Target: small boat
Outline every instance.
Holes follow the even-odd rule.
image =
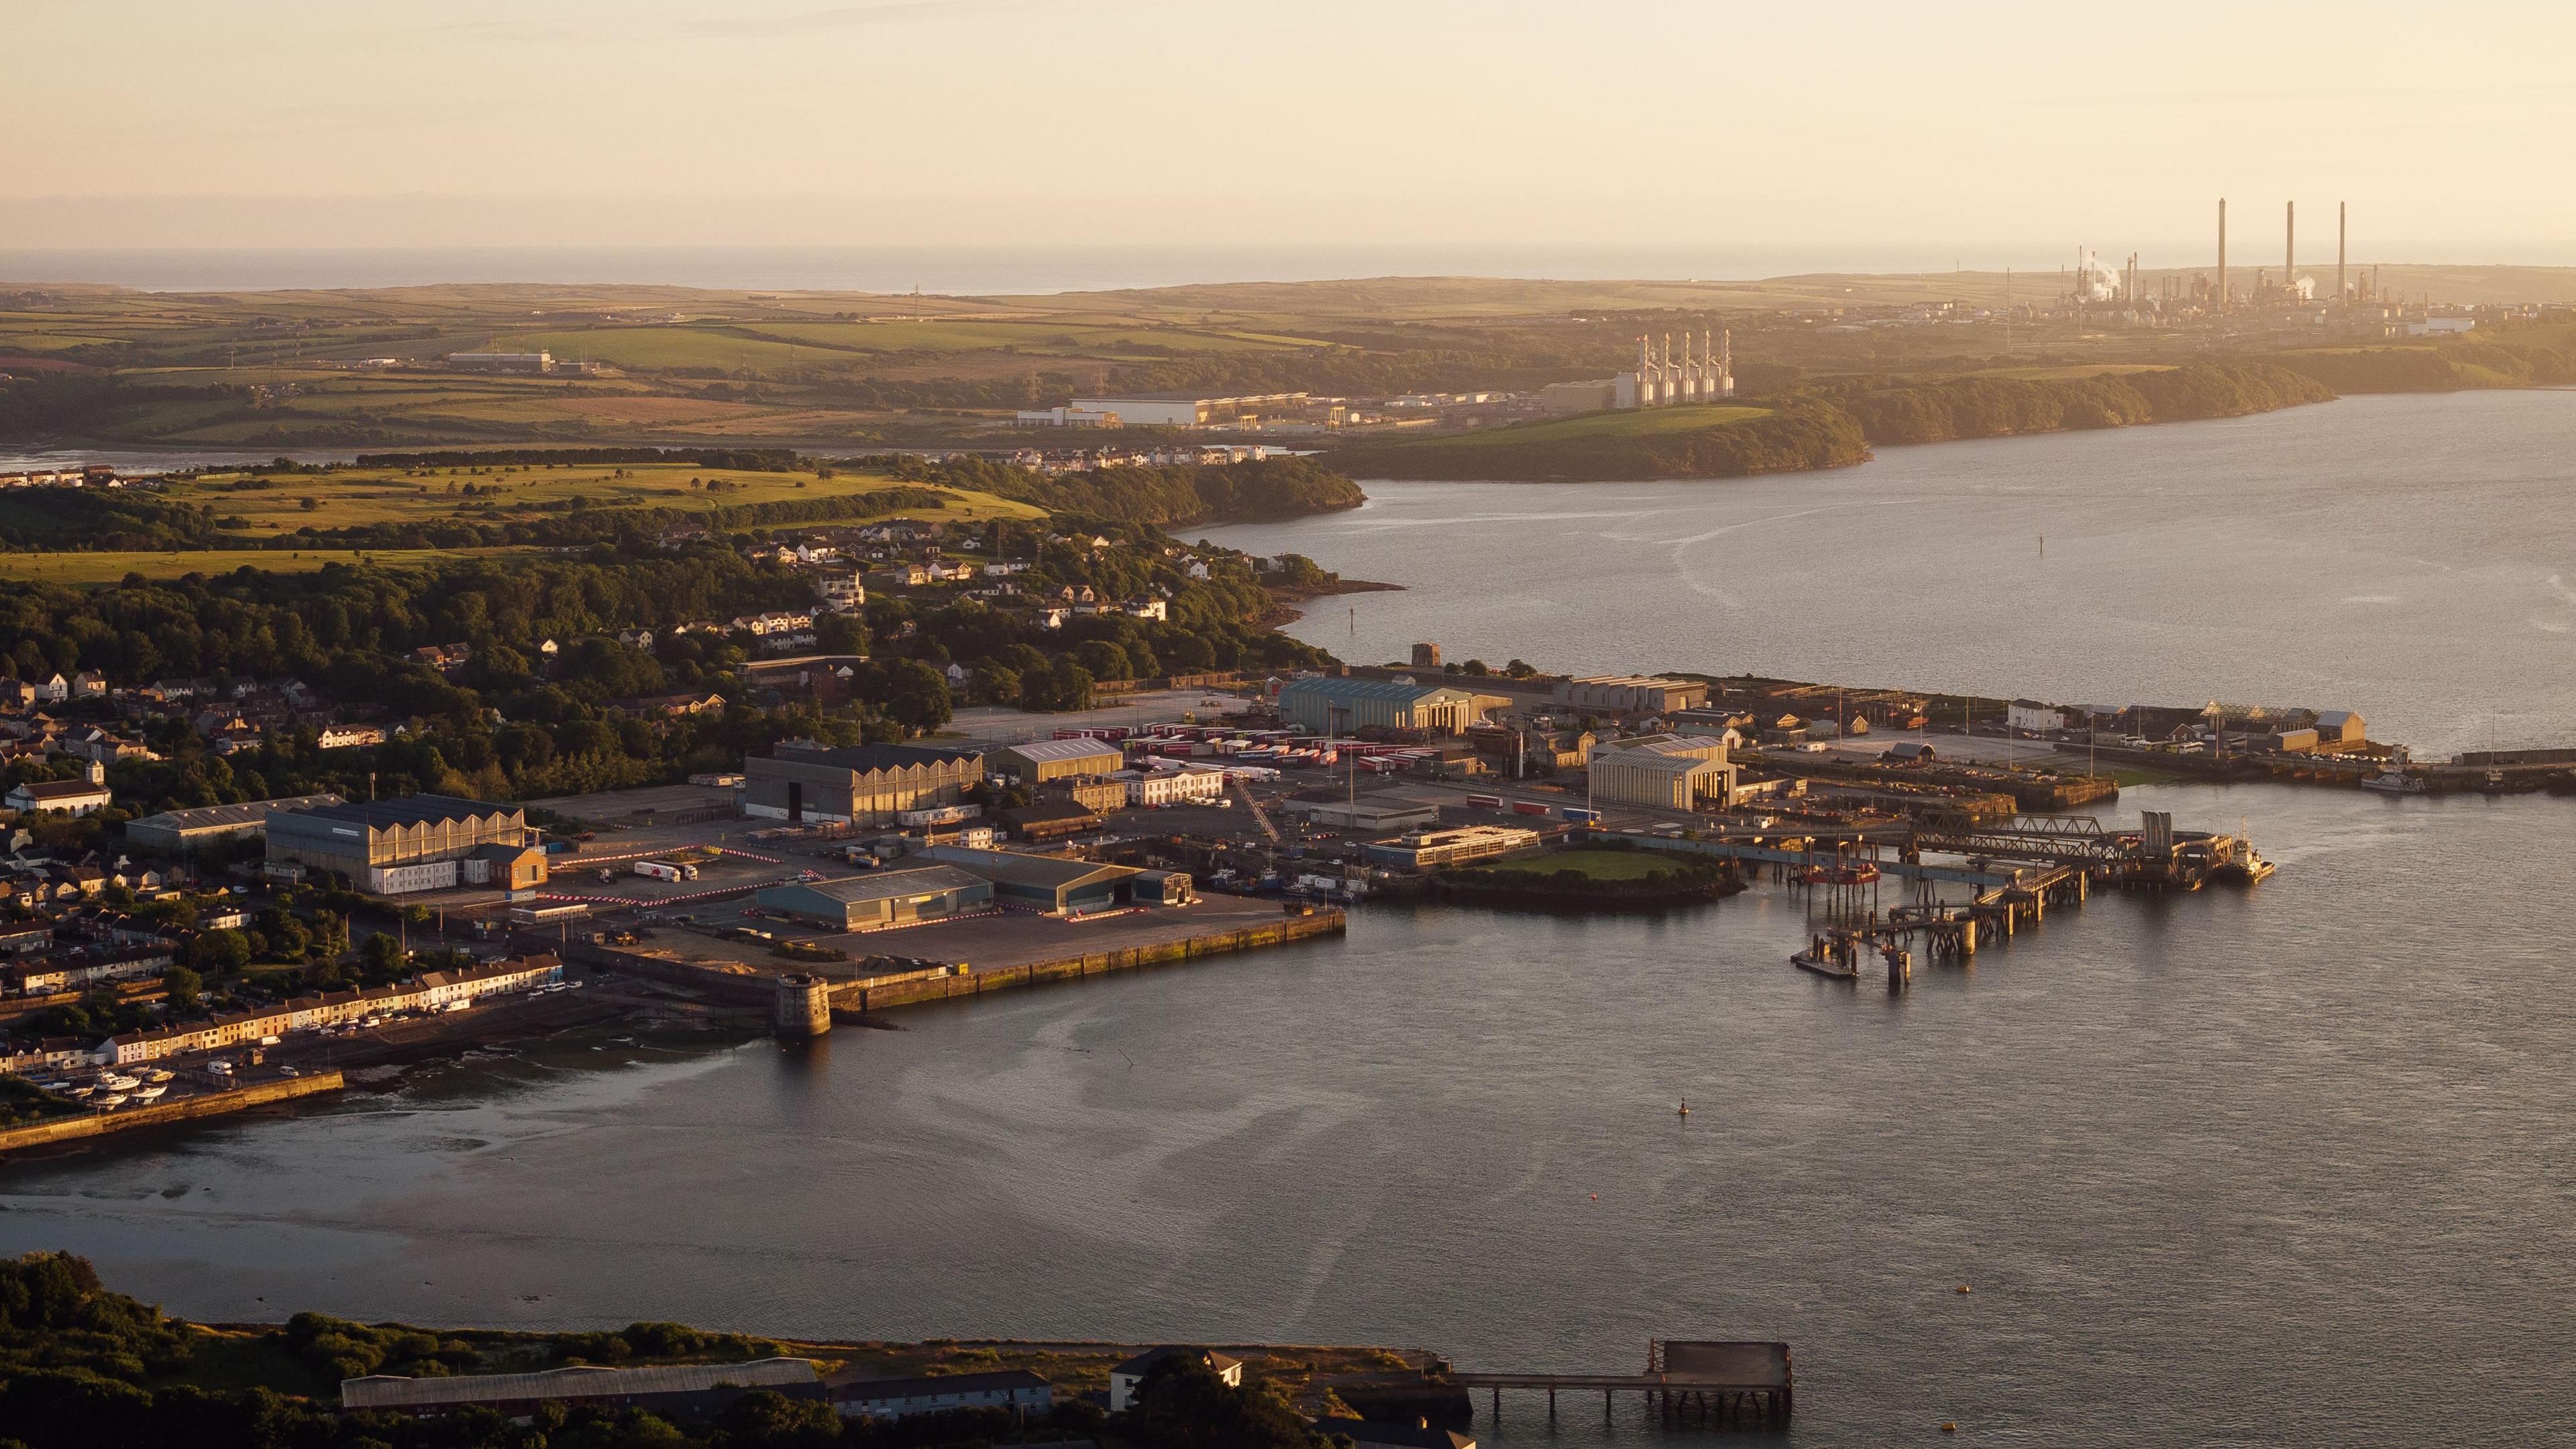
[[[104,1078],[102,1084],[110,1089],[120,1091],[129,1091],[141,1085],[140,1079],[131,1075],[119,1074]]]
[[[2490,769],[2486,773],[2481,789],[2483,793],[2490,795],[2501,795],[2507,792],[2506,777],[2501,769]]]
[[[124,1105],[129,1099],[125,1093],[110,1093],[94,1099],[93,1104],[106,1109],[113,1109]]]
[[[2393,747],[2381,773],[2359,781],[2360,788],[2384,794],[2401,796],[2426,794],[2428,788],[2422,779],[2410,773],[2412,756],[2404,746]]]
[[[1859,976],[1856,960],[1838,960],[1826,944],[1820,941],[1791,956],[1791,963],[1799,969],[1834,979],[1857,981]]]
[[[167,1093],[168,1087],[163,1084],[155,1084],[139,1088],[131,1094],[135,1100],[148,1103],[158,1099]]]
[[[156,1083],[169,1083],[175,1079],[175,1074],[169,1070],[155,1067],[145,1070],[139,1074],[145,1081]]]

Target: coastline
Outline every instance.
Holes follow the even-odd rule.
[[[2339,394],[2313,376],[2250,359],[2242,364],[2193,363],[2159,373],[2108,374],[2058,381],[1968,377],[1873,386],[1865,380],[1790,396],[1770,416],[1675,432],[1617,432],[1613,423],[1593,433],[1543,438],[1537,434],[1558,424],[1515,424],[1533,435],[1516,443],[1507,429],[1479,435],[1343,445],[1322,454],[1327,463],[1352,476],[1384,481],[1579,483],[1699,481],[1837,469],[1874,461],[1876,448],[2079,432],[2251,416],[2335,400]],[[1631,415],[1596,414],[1585,417],[1615,419]]]

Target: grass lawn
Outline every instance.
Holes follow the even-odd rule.
[[[1481,864],[1481,869],[1546,876],[1572,870],[1594,880],[1638,880],[1659,869],[1671,872],[1674,863],[1651,851],[1580,848]]]
[[[1736,424],[1769,415],[1769,408],[1728,404],[1678,404],[1659,408],[1588,414],[1554,421],[1518,424],[1492,430],[1397,440],[1395,446],[1414,444],[1445,447],[1514,446],[1574,439],[1635,437],[1694,432]]]

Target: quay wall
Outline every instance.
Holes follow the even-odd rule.
[[[1103,952],[1082,954],[1026,964],[946,975],[929,975],[877,984],[856,983],[833,990],[834,1009],[866,1012],[1037,985],[1251,950],[1346,932],[1347,914],[1329,906],[1307,916],[1284,916],[1276,922]]]
[[[1324,907],[1307,916],[1283,916],[1277,921],[1138,946],[994,968],[937,968],[832,982],[829,996],[833,1013],[860,1013],[964,997],[1257,949],[1346,932],[1347,918],[1339,908]],[[569,962],[635,976],[684,990],[716,1008],[758,1012],[763,1023],[775,1016],[780,972],[732,973],[711,966],[575,941],[551,946]]]
[[[344,1089],[345,1083],[341,1072],[332,1070],[217,1091],[164,1103],[106,1113],[93,1112],[0,1130],[0,1153],[148,1127],[216,1116],[255,1107]]]

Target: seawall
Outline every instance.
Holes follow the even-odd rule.
[[[835,968],[801,967],[833,978],[829,1001],[835,1014],[862,1013],[983,994],[1258,949],[1346,932],[1347,916],[1338,908],[1322,907],[1307,915],[1285,915],[1259,924],[1119,948],[996,967],[938,966],[851,979],[835,975]],[[774,1010],[779,971],[728,971],[712,965],[571,941],[557,947],[568,959],[600,970],[625,973],[677,989],[718,1011],[757,1012],[765,1024]]]
[[[1340,908],[1324,907],[1306,916],[1283,916],[1275,922],[1131,947],[1004,967],[947,974],[918,974],[895,980],[856,983],[835,988],[832,1001],[836,1010],[871,1011],[1031,986],[1269,947],[1346,932],[1348,919]]]
[[[216,1091],[164,1103],[106,1113],[93,1112],[0,1130],[0,1153],[227,1114],[260,1106],[344,1089],[342,1072],[330,1070]]]

